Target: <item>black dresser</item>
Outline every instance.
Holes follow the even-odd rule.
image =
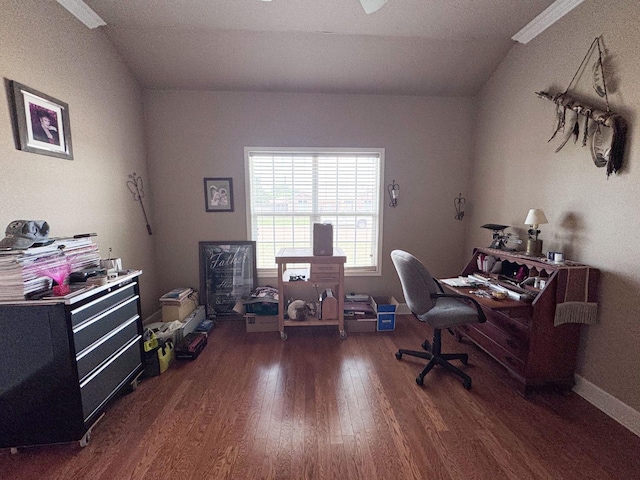
[[[0,446],[15,448],[23,446],[78,441],[82,447],[88,443],[92,427],[101,417],[107,404],[124,388],[135,388],[139,376],[143,369],[142,325],[138,281],[141,271],[135,271],[105,285],[92,288],[68,298],[1,302],[0,307]]]

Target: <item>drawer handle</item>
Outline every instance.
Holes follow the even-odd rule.
[[[139,343],[143,336],[138,335],[123,347],[106,363],[101,366],[93,372],[90,376],[85,378],[80,384],[80,388],[83,388],[97,376],[114,362],[118,358],[124,354],[130,348],[137,343]]]
[[[78,361],[114,336],[137,321],[140,318],[137,314],[131,318],[92,344],[87,347],[79,353],[76,357],[76,361]]]
[[[77,314],[83,310],[91,307],[99,303],[104,301],[109,298],[118,294],[119,293],[123,293],[126,289],[131,288],[133,294],[133,288],[136,284],[135,282],[131,284],[114,291],[111,291],[105,295],[103,295],[80,307],[71,311],[71,315]]]
[[[139,297],[137,295],[125,301],[115,305],[95,316],[88,319],[77,325],[73,329],[73,333],[75,334],[89,326],[93,324],[117,310],[133,302],[138,300]]]

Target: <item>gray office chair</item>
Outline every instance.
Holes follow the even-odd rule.
[[[401,359],[404,354],[429,360],[429,362],[415,380],[418,385],[423,385],[424,377],[435,365],[439,365],[461,377],[464,386],[467,390],[471,388],[471,378],[448,361],[458,359],[465,365],[468,363],[468,354],[447,354],[441,353],[441,329],[463,324],[487,321],[478,301],[470,297],[454,294],[445,294],[441,286],[431,275],[420,261],[412,255],[402,250],[395,250],[391,252],[391,257],[400,279],[405,299],[411,311],[419,320],[427,323],[434,328],[433,344],[426,340],[422,344],[424,351],[416,351],[400,349],[396,354],[396,359]]]

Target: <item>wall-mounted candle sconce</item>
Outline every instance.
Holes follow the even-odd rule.
[[[458,197],[454,199],[454,205],[456,212],[455,219],[461,221],[462,221],[465,213],[464,208],[466,201],[466,199],[462,196],[461,192]]]
[[[393,180],[392,183],[387,186],[387,188],[389,195],[391,202],[390,200],[389,206],[395,208],[397,205],[397,201],[399,194],[399,185],[395,183],[395,180]]]

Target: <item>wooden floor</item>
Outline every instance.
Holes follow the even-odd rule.
[[[473,377],[473,388],[467,392],[457,378],[438,367],[426,376],[424,387],[417,387],[415,378],[425,362],[407,356],[398,361],[393,355],[398,348],[417,348],[432,333],[429,327],[408,316],[399,318],[394,332],[352,334],[340,341],[336,327],[289,328],[287,341],[281,341],[278,332],[246,334],[242,322],[220,322],[212,332],[209,345],[195,362],[179,361],[161,376],[144,380],[135,392],[118,397],[94,430],[90,444],[82,449],[77,443],[26,448],[13,455],[6,449],[0,451],[0,478],[7,480],[32,479],[269,479],[527,479],[640,479],[640,439],[575,394],[564,397],[552,392],[536,393],[526,400],[517,394],[507,373],[479,349],[443,334],[444,351],[467,351],[470,355],[469,367],[461,367]]]

